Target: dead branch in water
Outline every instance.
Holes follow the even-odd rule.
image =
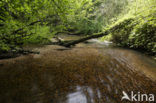
[[[94,34],[80,39],[66,42],[60,42],[59,45],[67,47],[70,47],[74,45],[85,41],[90,39],[97,38],[104,36],[109,34],[109,30],[104,31],[106,32],[98,33]]]

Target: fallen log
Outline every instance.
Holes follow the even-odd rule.
[[[63,43],[60,43],[61,46],[70,47],[74,45],[85,41],[90,39],[97,38],[104,36],[110,33],[108,32],[111,30],[107,30],[104,32],[102,32],[91,35],[80,39],[67,42]]]
[[[103,32],[93,34],[86,37],[80,39],[67,42],[61,43],[59,44],[66,47],[70,47],[74,45],[85,41],[90,39],[97,38],[107,35],[111,32],[115,32],[114,31],[119,29],[120,27],[121,29],[121,25],[124,23],[132,23],[130,22],[134,19],[132,18],[128,19],[127,19],[122,22],[119,23],[111,26],[108,28]]]

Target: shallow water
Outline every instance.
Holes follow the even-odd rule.
[[[138,52],[126,49],[112,47],[108,46],[108,42],[97,42],[95,39],[86,44],[79,44],[75,47],[70,49],[58,46],[52,46],[37,47],[33,49],[41,52],[38,54],[31,54],[10,59],[0,60],[0,103],[129,103],[127,100],[121,101],[121,97],[123,96],[122,91],[128,92],[128,94],[132,91],[136,92],[145,93],[156,94],[156,65],[155,61],[148,57]]]

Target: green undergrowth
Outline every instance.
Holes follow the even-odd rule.
[[[105,37],[102,38],[102,40],[110,40],[112,41],[118,46],[135,49],[135,50],[139,50],[151,55],[156,56],[156,6],[148,6],[150,7],[140,6],[137,12],[132,12],[133,8],[128,14],[125,15],[116,22],[111,26],[110,27],[110,28],[115,27],[115,30],[111,30],[111,33]],[[151,5],[153,5],[152,3]]]
[[[50,32],[50,30],[49,26],[46,26],[36,25],[36,27],[31,29],[30,34],[28,31],[28,35],[29,33],[30,35],[25,37],[21,37],[21,35],[17,36],[19,35],[12,35],[14,36],[9,35],[6,37],[5,38],[7,39],[0,39],[0,54],[5,53],[6,53],[18,50],[18,48],[22,48],[25,45],[29,45],[34,44],[41,45],[50,44],[51,42],[51,40],[50,40],[53,36],[54,34]]]
[[[35,33],[28,38],[24,40],[24,44],[26,45],[33,44],[49,44],[51,42],[50,39],[51,37],[52,39],[53,35],[50,31],[50,27],[48,26],[40,26],[38,25],[35,29],[34,28],[32,32],[33,32]]]

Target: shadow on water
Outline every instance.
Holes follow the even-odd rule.
[[[68,50],[63,50],[67,48],[56,46],[48,46],[37,48],[35,49],[41,52],[40,54],[31,54],[26,56],[22,56],[17,58],[4,60],[0,60],[0,103],[121,103],[122,92],[122,91],[126,91],[128,94],[132,91],[143,93],[151,93],[156,95],[156,77],[153,75],[156,75],[156,67],[155,62],[151,64],[151,60],[147,57],[132,51],[124,49],[110,48],[101,48],[101,46],[97,47],[97,44],[80,44],[76,47]],[[123,101],[122,103],[130,103],[127,101]]]

